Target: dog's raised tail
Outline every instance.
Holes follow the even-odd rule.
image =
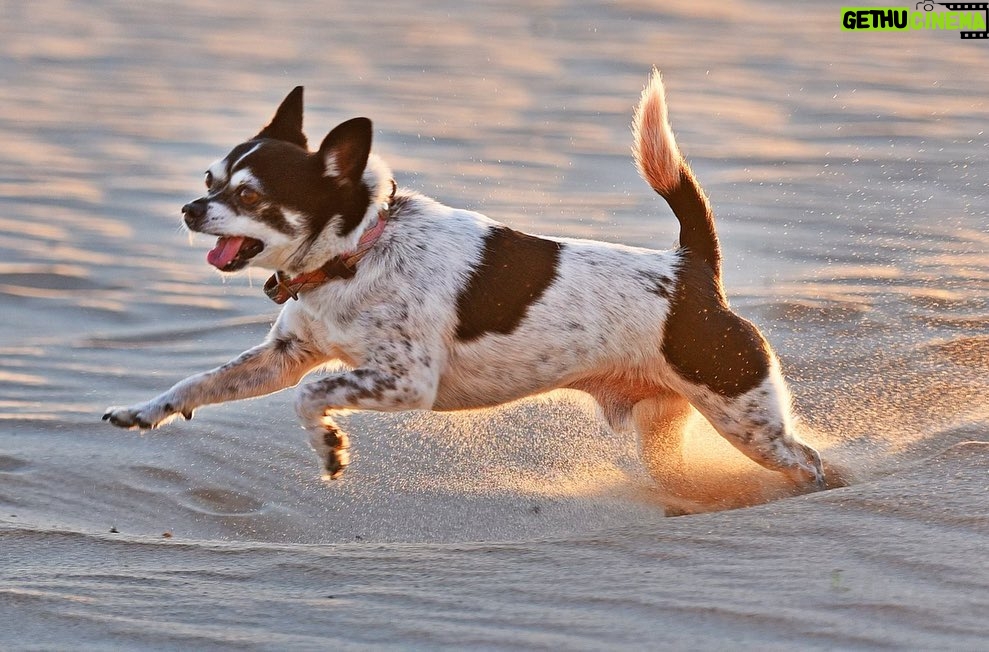
[[[636,164],[641,175],[654,190],[666,199],[680,223],[680,245],[691,255],[698,256],[708,263],[718,279],[721,274],[721,253],[710,203],[679,150],[668,120],[664,88],[659,71],[654,68],[635,112],[632,126],[634,139],[633,152]]]

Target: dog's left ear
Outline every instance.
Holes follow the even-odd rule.
[[[372,134],[372,123],[368,118],[358,117],[347,121],[339,125],[328,134],[320,146],[319,155],[322,159],[324,167],[324,176],[335,177],[354,183],[359,181],[366,167],[371,148]]]
[[[259,132],[255,139],[266,138],[285,141],[307,149],[307,139],[302,130],[303,118],[303,86],[297,86],[287,95],[278,108],[270,123]]]

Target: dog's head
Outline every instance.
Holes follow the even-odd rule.
[[[391,191],[390,172],[370,151],[372,136],[371,120],[356,117],[337,126],[324,139],[318,151],[310,152],[302,129],[303,89],[300,85],[283,100],[271,122],[252,139],[235,147],[228,155],[212,164],[206,173],[207,194],[183,206],[184,222],[190,230],[219,237],[206,260],[222,272],[234,272],[251,265],[297,273],[313,270],[330,259],[352,249]]]

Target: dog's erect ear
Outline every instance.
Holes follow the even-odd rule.
[[[259,132],[255,139],[267,138],[285,141],[295,144],[303,148],[307,148],[307,139],[302,130],[303,118],[303,86],[297,86],[287,95],[278,108],[270,123]]]
[[[347,121],[339,125],[330,132],[322,142],[319,152],[324,164],[324,175],[344,179],[351,182],[357,182],[363,173],[368,161],[372,137],[372,123],[368,118],[358,117]]]

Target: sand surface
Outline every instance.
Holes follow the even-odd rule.
[[[750,2],[255,2],[40,2],[0,2],[0,649],[329,649],[351,648],[722,649],[985,649],[989,641],[989,247],[988,44],[945,33],[842,33],[838,3]],[[353,415],[354,461],[343,480],[325,485],[294,416],[291,393],[202,410],[195,419],[140,436],[100,422],[104,407],[147,399],[184,377],[227,360],[261,339],[277,311],[261,294],[262,272],[224,280],[204,263],[212,239],[188,237],[180,228],[179,206],[200,194],[203,169],[261,126],[288,89],[305,83],[310,141],[355,114],[375,120],[376,150],[390,162],[401,184],[527,230],[666,248],[677,234],[668,208],[637,178],[629,155],[631,110],[653,64],[664,70],[674,130],[717,209],[732,303],[775,343],[792,388],[804,435],[853,480],[850,487],[794,498],[774,475],[757,468],[697,422],[690,432],[693,487],[715,512],[666,519],[631,436],[605,433],[580,397],[561,394],[468,415]]]

